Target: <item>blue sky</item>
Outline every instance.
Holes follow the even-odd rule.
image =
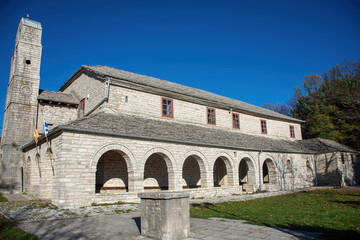
[[[0,104],[2,111],[5,107],[5,99],[10,69],[10,61],[15,43],[16,32],[20,17],[25,17],[29,14],[31,19],[41,22],[43,26],[41,75],[40,88],[55,91],[82,65],[105,65],[133,72],[147,75],[205,90],[260,106],[266,103],[287,102],[290,98],[294,87],[301,84],[306,74],[320,73],[345,59],[360,60],[360,0],[320,1],[316,0],[286,1],[194,1],[152,1],[148,0],[140,1],[36,1],[0,0]],[[0,115],[0,121],[2,125],[3,114]]]

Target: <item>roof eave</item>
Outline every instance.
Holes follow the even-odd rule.
[[[23,152],[33,148],[37,146],[37,145],[35,141],[36,140],[32,140],[20,146],[20,148]],[[48,135],[47,138],[50,139],[56,134],[62,131],[60,127],[59,129],[59,126],[57,126],[50,130]],[[40,136],[38,139],[38,144],[41,144],[47,141],[46,137],[44,136]]]

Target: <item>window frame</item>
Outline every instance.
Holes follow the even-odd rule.
[[[215,109],[216,110],[215,108],[207,107],[206,112],[207,124],[212,125],[216,125],[216,113]],[[210,122],[209,121],[209,110],[213,110],[213,115],[214,123]]]
[[[240,129],[240,118],[238,113],[232,113],[232,125],[233,129]],[[237,124],[236,125],[238,126],[235,126],[234,121],[235,120],[234,117],[235,115],[237,118]]]
[[[80,101],[78,109],[78,118],[80,118],[84,116],[85,114],[85,102],[86,98],[84,98]]]
[[[295,132],[294,125],[289,125],[290,135],[291,138],[295,138]]]
[[[266,120],[262,119],[260,119],[260,123],[261,133],[263,134],[267,134],[268,133],[267,130],[267,125]],[[263,124],[264,122],[265,130],[265,131],[263,131],[264,129],[263,128]]]
[[[341,160],[342,164],[345,164],[345,153],[341,153]]]
[[[170,98],[162,97],[161,100],[161,111],[162,117],[173,118],[174,116],[174,99]],[[164,100],[169,101],[171,101],[171,115],[164,115]],[[167,103],[166,106],[169,106]]]

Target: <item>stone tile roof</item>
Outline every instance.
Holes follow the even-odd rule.
[[[245,111],[254,113],[278,118],[298,122],[304,122],[304,121],[286,116],[273,111],[250,104],[237,100],[222,96],[206,91],[198,89],[185,86],[175,83],[148,76],[133,73],[105,66],[97,65],[98,66],[84,65],[83,64],[82,68],[99,75],[103,76],[107,76],[128,81],[134,83],[143,85],[159,89],[174,92],[180,94],[198,98],[217,103],[227,106],[230,108],[237,108]]]
[[[59,103],[58,102],[66,104],[77,105],[79,104],[79,102],[72,94],[68,94],[60,92],[56,92],[44,90],[39,90],[39,93],[38,100],[42,100],[55,102]]]
[[[317,139],[311,140],[319,143],[312,145],[311,141],[305,140],[292,141],[288,140],[275,139],[267,137],[251,135],[243,133],[217,129],[168,121],[150,119],[131,115],[119,114],[112,114],[102,112],[79,119],[65,125],[59,126],[60,129],[77,130],[102,134],[112,134],[127,137],[154,139],[155,140],[164,141],[183,142],[187,144],[205,145],[247,150],[259,150],[275,152],[294,153],[304,153],[327,152],[328,149],[321,144],[328,142]],[[340,144],[331,142],[332,146],[331,151],[335,151],[336,147],[345,151],[350,149]],[[112,124],[114,123],[122,123],[120,124]]]
[[[354,152],[355,150],[339,143],[335,141],[326,139],[318,138],[314,138],[312,139],[306,139],[302,140],[302,144],[307,148],[316,152],[332,152],[336,151],[347,152]]]

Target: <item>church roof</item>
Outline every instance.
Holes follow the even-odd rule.
[[[318,138],[314,138],[312,139],[308,139],[302,140],[302,144],[307,147],[307,148],[316,152],[332,152],[336,151],[347,152],[354,152],[355,150],[350,148],[345,145],[339,143],[335,141],[326,139]]]
[[[83,69],[91,72],[97,75],[104,77],[110,77],[145,86],[175,93],[200,99],[218,104],[224,105],[229,108],[242,110],[243,111],[267,116],[291,121],[301,123],[305,121],[296,119],[270,110],[247,103],[202,90],[186,86],[152,77],[125,71],[106,66],[97,65],[95,66],[88,65],[84,65],[79,70]],[[71,78],[59,89],[61,90],[66,87],[69,82],[73,79]],[[73,75],[75,75],[79,72],[77,72]]]
[[[355,151],[345,146],[329,140],[320,139],[300,140],[284,140],[255,135],[251,135],[243,133],[187,124],[161,120],[150,119],[137,116],[121,114],[113,114],[101,112],[93,115],[76,120],[66,125],[58,126],[59,129],[76,131],[132,138],[139,138],[149,140],[162,141],[203,146],[217,147],[244,150],[250,150],[289,153],[314,153],[338,151],[354,152]],[[111,123],[122,123],[120,124],[109,124]],[[311,143],[316,142],[316,144]]]
[[[79,103],[79,101],[71,94],[69,94],[61,92],[56,92],[45,90],[39,90],[38,100],[49,101],[56,103],[61,103],[73,105],[78,105]]]

